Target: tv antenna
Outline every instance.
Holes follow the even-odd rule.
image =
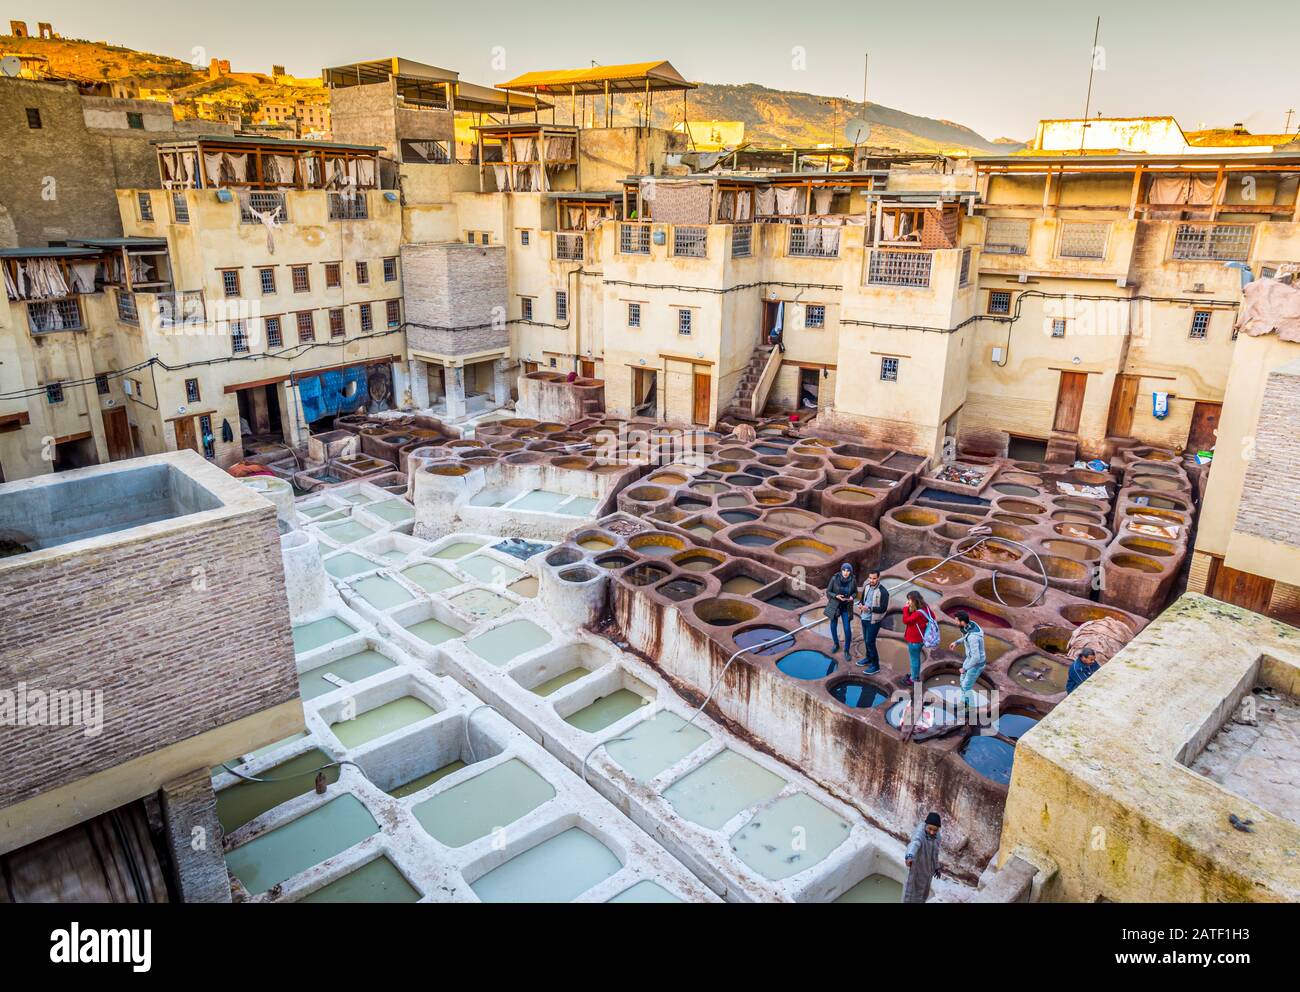
[[[1091,96],[1096,65],[1096,56],[1101,17],[1097,16],[1096,21],[1094,39],[1089,58],[1090,65],[1086,98],[1081,131],[1080,153],[1083,152],[1086,141],[1086,136],[1091,105]]]

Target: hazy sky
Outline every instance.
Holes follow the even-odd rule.
[[[395,54],[457,70],[468,81],[491,84],[525,71],[668,58],[687,79],[720,83],[755,82],[778,88],[861,99],[863,52],[870,52],[869,100],[912,113],[964,123],[987,137],[1029,138],[1039,117],[1079,116],[1083,111],[1095,17],[1100,14],[1105,67],[1095,75],[1092,108],[1112,117],[1172,113],[1188,129],[1244,121],[1252,130],[1280,131],[1288,108],[1300,106],[1300,71],[1295,54],[1293,2],[1278,0],[1233,4],[1207,0],[1155,3],[1150,0],[1099,0],[1062,6],[1058,0],[932,0],[926,3],[823,0],[813,4],[695,0],[587,3],[505,0],[446,3],[424,0],[278,2],[258,0],[163,4],[138,0],[8,0],[3,18],[49,19],[63,36],[106,40],[175,57],[229,57],[235,70],[266,71],[275,62],[300,75],[317,75],[320,67]],[[494,47],[504,51],[505,68],[493,67]],[[795,67],[794,46],[805,51],[804,68]]]

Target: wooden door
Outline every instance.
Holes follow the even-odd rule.
[[[580,376],[587,378],[595,378],[595,361],[582,360],[580,363]]]
[[[1211,450],[1215,445],[1222,404],[1197,401],[1194,407],[1187,445],[1189,451]]]
[[[709,425],[710,419],[711,377],[709,373],[696,371],[694,377],[693,420],[694,424]]]
[[[1073,434],[1078,432],[1087,380],[1087,373],[1061,371],[1054,425],[1054,431]]]
[[[184,417],[173,422],[176,441],[176,449],[181,450],[185,448],[189,448],[201,454],[194,419],[190,417]]]
[[[1107,430],[1107,437],[1124,438],[1131,438],[1140,376],[1120,374],[1116,376],[1113,387]]]
[[[1210,580],[1208,592],[1213,598],[1260,613],[1266,612],[1275,586],[1273,580],[1230,568],[1217,559]]]
[[[524,362],[524,374],[531,374],[538,371],[538,363],[534,362]]]
[[[114,407],[101,410],[110,462],[133,457],[135,453],[127,413],[125,407]]]

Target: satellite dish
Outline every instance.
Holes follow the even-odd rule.
[[[844,133],[847,140],[855,145],[864,143],[870,135],[871,131],[870,125],[862,118],[852,118],[845,125]]]
[[[14,54],[0,58],[0,74],[9,77],[17,77],[21,71],[22,67],[22,59]]]

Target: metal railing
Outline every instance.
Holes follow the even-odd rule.
[[[619,252],[623,254],[650,254],[650,224],[635,222],[622,222],[619,226]]]
[[[788,256],[829,258],[838,257],[839,252],[840,228],[832,226],[808,226],[790,225],[786,252]]]
[[[328,194],[329,220],[345,220],[368,219],[368,201],[364,191],[354,190],[355,191],[337,193],[333,192]]]
[[[279,223],[287,222],[287,200],[283,192],[275,191],[244,190],[239,193],[240,213],[241,224],[256,224],[261,222],[257,214],[267,215]]]
[[[750,257],[752,253],[752,240],[754,227],[751,223],[741,225],[733,225],[732,232],[731,257],[736,258]]]
[[[554,239],[555,249],[555,258],[559,260],[580,261],[585,260],[585,238],[583,234],[563,233],[557,232]]]
[[[33,334],[65,330],[79,330],[85,327],[79,302],[75,296],[61,299],[42,301],[32,301],[27,304],[29,326]]]
[[[707,257],[707,250],[708,228],[701,226],[675,226],[671,229],[673,233],[672,246],[672,255],[678,257]]]
[[[1175,233],[1172,258],[1180,260],[1223,261],[1243,261],[1248,260],[1254,225],[1244,224],[1179,224]]]
[[[913,287],[929,287],[933,255],[930,251],[886,250],[876,249],[871,251],[868,272],[868,283],[874,285]]]

